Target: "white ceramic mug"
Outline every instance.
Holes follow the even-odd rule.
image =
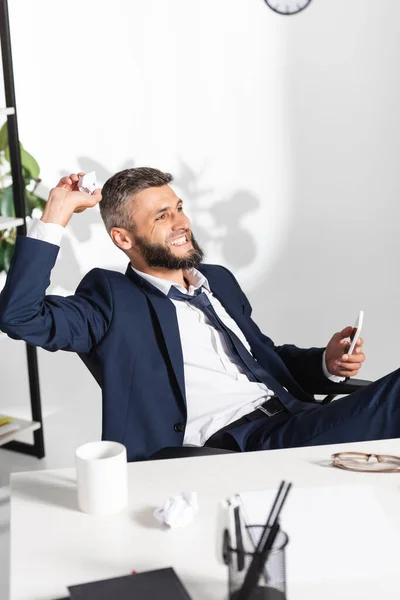
[[[86,443],[76,450],[76,460],[78,503],[80,510],[89,514],[97,515],[113,513],[124,509],[127,505],[127,456],[125,446],[117,442],[105,441]]]

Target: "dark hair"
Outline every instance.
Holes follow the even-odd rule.
[[[127,206],[133,195],[148,188],[166,185],[173,180],[172,175],[150,167],[141,167],[123,170],[115,174],[107,180],[102,189],[102,199],[100,203],[100,212],[108,233],[114,227],[122,227],[131,230],[134,226],[129,210]]]

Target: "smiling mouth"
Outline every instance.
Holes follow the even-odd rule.
[[[190,241],[187,235],[183,235],[171,241],[170,244],[171,246],[178,247],[183,246],[189,243]]]

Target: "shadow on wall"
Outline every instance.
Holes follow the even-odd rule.
[[[259,199],[248,190],[239,190],[216,202],[210,207],[204,207],[204,198],[214,190],[202,189],[200,183],[201,173],[197,174],[182,160],[178,173],[174,179],[190,208],[193,231],[206,253],[209,245],[217,246],[226,262],[233,268],[245,267],[253,262],[256,257],[256,245],[249,231],[243,226],[242,221],[248,214],[257,210],[260,205]],[[59,286],[68,290],[75,289],[76,285],[85,274],[70,239],[66,236],[62,243],[62,251],[57,262],[57,267],[53,273],[52,282],[53,287]],[[98,236],[100,229],[108,238],[99,211],[87,210],[72,218],[68,228],[77,241],[83,244]],[[104,165],[87,157],[79,157],[78,161],[79,167],[83,172],[96,171],[97,181],[104,182],[113,175]],[[128,161],[118,170],[123,170],[134,166],[134,161]],[[107,267],[120,271],[121,265]],[[65,172],[60,172],[60,177],[64,176]],[[204,219],[209,224],[204,226]]]
[[[198,185],[201,174],[197,174],[185,163],[181,161],[179,173],[175,179],[179,187],[184,193],[190,204],[190,211],[193,216],[192,226],[196,236],[207,251],[208,244],[212,243],[219,247],[220,253],[228,264],[235,269],[250,265],[256,257],[256,248],[254,240],[250,233],[243,225],[242,221],[248,214],[257,210],[260,205],[259,199],[252,193],[246,190],[238,190],[226,198],[214,203],[211,208],[204,208],[204,197],[214,190],[203,189]],[[207,227],[200,224],[204,215],[210,223]]]

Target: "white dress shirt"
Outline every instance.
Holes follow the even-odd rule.
[[[251,412],[273,395],[273,391],[268,389],[264,384],[250,381],[239,366],[232,360],[226,347],[223,335],[210,324],[202,311],[191,303],[177,300],[171,300],[175,306],[183,353],[185,385],[187,409],[187,421],[184,438],[184,445],[201,446],[218,430]],[[172,285],[182,292],[191,296],[202,286],[218,316],[239,338],[250,353],[249,343],[238,326],[211,291],[207,279],[196,269],[185,271],[185,278],[189,284],[189,290],[173,282],[140,272],[132,267],[136,273],[167,295]],[[60,246],[64,228],[55,224],[48,224],[35,219],[28,236]],[[333,379],[326,368],[324,354],[322,367],[329,379]]]

